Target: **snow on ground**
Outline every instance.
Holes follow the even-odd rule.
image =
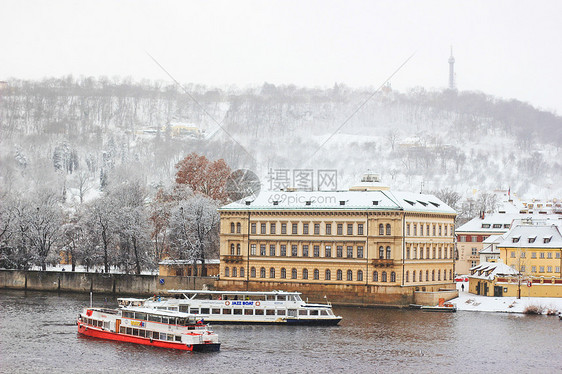
[[[526,307],[531,306],[537,306],[542,307],[546,310],[556,310],[558,314],[562,313],[562,298],[522,297],[518,299],[515,297],[493,297],[477,295],[468,293],[468,282],[457,282],[457,288],[459,291],[459,297],[449,301],[456,305],[459,311],[499,312],[508,313],[523,313]],[[464,285],[464,291],[460,290],[462,285]]]
[[[84,272],[99,273],[103,273],[103,266],[94,267],[90,267],[87,271],[85,266],[79,265],[75,268],[75,272]],[[59,264],[55,266],[50,266],[50,265],[46,267],[46,271],[61,271],[72,272],[72,265],[65,265]],[[140,275],[158,275],[158,270],[150,271],[146,270],[142,270]],[[111,266],[109,273],[118,274],[126,274],[122,271]],[[29,270],[41,270],[41,266],[34,266]],[[130,273],[131,275],[134,271]]]

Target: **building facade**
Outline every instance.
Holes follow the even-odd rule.
[[[457,213],[434,196],[391,191],[378,187],[360,190],[332,192],[263,192],[255,200],[232,203],[221,208],[220,247],[220,275],[219,288],[259,290],[270,289],[296,290],[317,298],[329,295],[333,302],[336,297],[341,303],[358,304],[405,304],[413,302],[414,291],[430,292],[454,287],[454,220]]]

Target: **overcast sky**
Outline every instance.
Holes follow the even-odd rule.
[[[504,98],[515,98],[562,115],[562,100],[559,92],[562,85],[562,1],[476,1],[216,1],[48,1],[0,0],[0,81],[13,77],[38,79],[47,76],[114,76],[169,80],[165,74],[145,53],[150,53],[179,81],[215,85],[258,85],[264,82],[315,87],[331,87],[336,82],[355,87],[378,86],[415,51],[414,56],[391,81],[393,88],[403,91],[418,86],[437,90],[447,86],[450,45],[454,49],[456,77],[459,90],[476,90]]]

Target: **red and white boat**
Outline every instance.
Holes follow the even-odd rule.
[[[90,307],[84,309],[80,314],[77,322],[78,328],[78,333],[88,336],[104,339],[127,342],[158,347],[191,351],[218,351],[220,347],[218,336],[205,325],[202,320],[198,320],[192,315],[186,313],[134,307],[111,309]]]

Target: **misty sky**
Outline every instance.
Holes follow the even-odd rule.
[[[356,87],[379,86],[411,53],[416,54],[391,81],[394,88],[403,91],[416,86],[437,89],[447,86],[449,50],[453,44],[455,60],[458,90],[477,90],[497,96],[522,100],[542,108],[562,113],[562,101],[558,92],[562,84],[562,47],[562,1],[250,1],[15,1],[1,0],[0,5],[0,79],[74,75],[144,78],[170,80],[145,52],[150,53],[180,81],[214,85],[258,85],[264,82],[315,87],[331,87],[336,82]]]

